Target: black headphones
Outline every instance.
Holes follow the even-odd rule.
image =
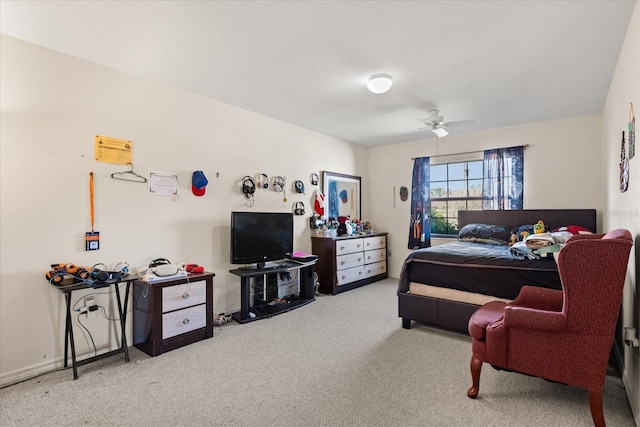
[[[302,193],[303,195],[305,190],[303,182],[301,180],[297,180],[295,181],[294,182],[294,186],[296,190],[297,193]]]
[[[273,183],[274,191],[278,192],[282,192],[284,190],[285,184],[285,178],[281,176],[275,176],[273,179]]]
[[[255,193],[256,185],[254,180],[249,176],[245,176],[242,181],[242,192],[244,193],[245,197],[249,198]]]
[[[119,272],[124,276],[125,276],[129,273],[130,269],[131,269],[129,264],[127,262],[123,261],[116,264],[113,269],[118,272]]]
[[[300,216],[305,214],[305,207],[303,202],[299,201],[294,204],[294,214]]]
[[[310,176],[310,180],[312,185],[318,185],[319,179],[319,177],[317,173],[316,172],[312,172]]]
[[[90,278],[94,281],[94,288],[97,285],[114,283],[120,280],[124,275],[122,272],[116,271],[106,271],[106,267],[107,266],[101,263],[99,264],[95,264],[91,269],[89,273]],[[103,271],[97,266],[101,266],[105,268]]]
[[[262,173],[259,173],[257,177],[257,184],[258,188],[260,188],[267,189],[269,186],[268,181],[268,177],[266,174]]]

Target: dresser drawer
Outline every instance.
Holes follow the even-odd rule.
[[[166,339],[175,336],[197,329],[202,328],[206,326],[206,304],[202,304],[197,306],[191,307],[181,310],[163,314],[162,319],[162,339]]]
[[[368,250],[384,248],[386,247],[386,240],[385,236],[378,236],[374,237],[368,237],[363,239],[364,243],[364,251]]]
[[[341,255],[336,257],[337,270],[341,270],[355,267],[364,265],[364,252],[351,253],[353,254]]]
[[[205,303],[206,299],[206,281],[199,281],[195,282],[189,283],[162,288],[162,310],[164,313],[199,304]]]
[[[336,248],[336,255],[340,255],[357,252],[359,251],[363,251],[363,238],[357,238],[351,239],[339,240],[335,242]]]
[[[347,284],[364,278],[364,266],[360,266],[343,270],[337,271],[337,276],[336,285],[339,286]]]
[[[375,249],[377,250],[373,250],[365,251],[364,255],[365,259],[365,264],[375,263],[378,262],[382,261],[386,259],[386,249]]]
[[[386,273],[386,263],[387,262],[383,261],[381,262],[370,264],[368,264],[364,266],[364,278],[366,278]]]

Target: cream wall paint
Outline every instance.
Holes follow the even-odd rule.
[[[619,171],[621,132],[627,129],[631,101],[634,106],[636,121],[636,130],[640,125],[640,3],[636,2],[634,10],[609,90],[602,116],[602,166],[604,173],[604,186],[603,190],[604,204],[603,220],[604,230],[619,228],[625,228],[630,230],[635,239],[635,243],[625,285],[622,312],[622,324],[626,327],[634,327],[640,333],[640,290],[638,290],[640,257],[640,154],[630,160],[630,178],[628,190],[624,193],[619,192]],[[636,423],[640,426],[640,354],[637,348],[633,349],[625,346],[623,350],[624,363],[623,378]],[[638,148],[639,141],[635,140]]]
[[[384,224],[389,235],[389,246],[391,253],[389,260],[390,275],[398,278],[404,258],[411,252],[407,247],[410,212],[410,198],[405,202],[401,202],[398,195],[400,186],[411,188],[413,157],[431,156],[434,162],[457,161],[482,158],[482,152],[457,156],[442,156],[446,154],[461,153],[501,147],[529,145],[525,152],[524,177],[524,209],[580,208],[594,208],[600,211],[602,207],[601,192],[602,173],[600,137],[601,131],[599,115],[575,118],[536,123],[469,134],[451,135],[439,140],[432,138],[409,143],[370,148],[369,153],[369,171],[368,182],[371,217],[374,224]],[[446,239],[433,239],[432,244],[442,244]]]
[[[243,176],[260,173],[286,176],[289,183],[298,178],[306,181],[306,195],[295,194],[289,189],[285,204],[281,193],[258,189],[252,211],[292,211],[292,202],[303,201],[310,212],[315,195],[309,180],[310,172],[326,170],[358,175],[366,175],[366,152],[364,148],[234,107],[102,67],[13,39],[2,35],[0,64],[1,120],[0,147],[1,151],[0,344],[0,384],[7,384],[60,365],[64,348],[63,296],[45,282],[44,274],[51,263],[66,262],[89,266],[101,262],[111,266],[123,260],[135,267],[145,267],[152,258],[165,257],[174,262],[197,262],[216,274],[214,281],[214,313],[239,310],[239,279],[229,273],[229,219],[232,210],[248,210],[239,186]],[[104,135],[134,141],[134,171],[144,175],[154,171],[178,175],[180,200],[149,194],[147,185],[113,180],[109,175],[129,168],[94,161],[94,135]],[[91,171],[95,173],[95,227],[101,234],[100,251],[84,252],[84,233],[90,229],[88,178]],[[86,322],[99,348],[116,348],[118,340],[114,324],[100,317]],[[306,216],[295,218],[295,250],[310,252],[310,232]],[[191,192],[191,173],[203,169],[209,181],[205,197],[195,197]],[[80,355],[93,351],[89,341],[76,323],[76,345]],[[95,296],[97,304],[114,307],[112,294]],[[74,293],[74,301],[90,291]],[[127,327],[131,344],[131,315]]]

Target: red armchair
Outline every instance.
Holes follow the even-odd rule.
[[[602,405],[602,393],[623,291],[629,256],[633,241],[630,231],[619,229],[605,234],[579,235],[572,237],[558,255],[558,267],[563,289],[559,291],[527,286],[523,287],[517,298],[510,303],[495,301],[487,303],[476,311],[469,321],[469,332],[472,338],[471,374],[473,385],[468,391],[469,398],[477,398],[482,364],[486,362],[496,368],[523,373],[589,390],[590,409],[594,425],[605,426]]]

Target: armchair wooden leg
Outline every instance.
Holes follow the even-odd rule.
[[[597,391],[589,390],[590,412],[591,410],[592,419],[595,427],[606,427],[603,412],[603,408],[602,391]]]
[[[476,398],[479,391],[479,383],[481,371],[482,366],[483,362],[472,355],[470,366],[471,373],[472,379],[472,387],[468,391],[468,397],[474,399]]]

